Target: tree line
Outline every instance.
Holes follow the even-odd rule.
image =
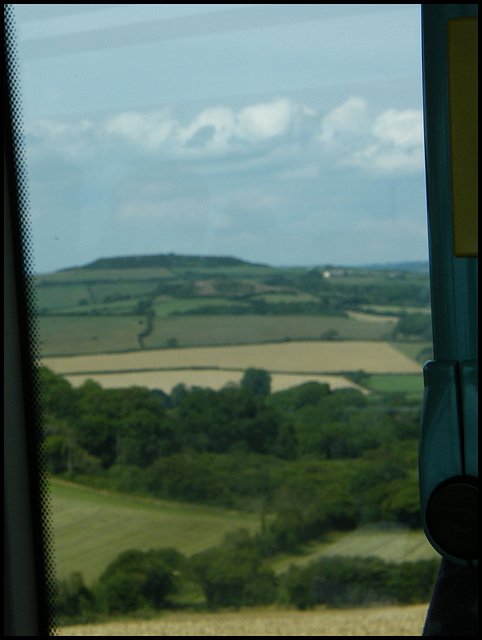
[[[50,473],[87,484],[164,499],[172,499],[275,514],[280,522],[280,541],[295,517],[284,512],[295,505],[297,523],[288,537],[300,541],[318,537],[331,528],[349,529],[366,522],[389,521],[413,527],[419,527],[417,457],[420,410],[419,403],[411,404],[402,396],[385,395],[368,398],[356,389],[330,390],[329,385],[311,382],[281,392],[271,393],[269,372],[257,369],[247,369],[240,385],[231,385],[219,390],[178,385],[169,393],[137,387],[122,389],[105,389],[90,379],[75,390],[65,379],[42,367],[39,372],[43,392],[46,459]]]
[[[129,552],[107,568],[96,585],[87,588],[79,574],[59,582],[59,604],[61,616],[85,620],[86,615],[108,614],[168,606],[180,588],[195,584],[209,607],[275,603],[291,604],[301,608],[324,602],[331,605],[359,604],[365,601],[411,602],[409,592],[426,599],[435,569],[433,564],[396,565],[376,560],[357,560],[357,579],[364,588],[353,583],[353,561],[339,558],[333,565],[326,561],[301,569],[292,568],[284,577],[276,576],[265,563],[278,553],[294,553],[308,541],[323,541],[331,530],[349,530],[368,522],[391,522],[415,528],[420,526],[419,513],[417,459],[420,407],[401,396],[387,394],[368,398],[356,389],[331,390],[328,385],[312,382],[272,394],[269,372],[252,368],[246,370],[240,385],[230,385],[218,391],[179,384],[170,393],[142,388],[104,389],[90,379],[78,388],[43,366],[39,370],[44,410],[45,450],[49,473],[89,485],[119,492],[214,505],[257,512],[260,518],[259,533],[235,532],[219,546],[187,559],[175,551]],[[423,587],[414,587],[421,574]]]
[[[257,547],[257,539],[242,529],[225,536],[220,545],[188,557],[173,548],[152,549],[145,551],[131,549],[123,552],[109,564],[95,583],[89,587],[85,585],[81,572],[76,572],[58,582],[57,603],[58,620],[62,624],[83,623],[115,616],[130,614],[154,615],[162,610],[186,607],[186,598],[198,600],[200,595],[204,597],[203,608],[213,611],[228,607],[236,610],[241,607],[274,605],[291,606],[303,610],[322,604],[332,607],[417,604],[429,601],[439,564],[436,560],[397,563],[385,561],[376,557],[321,557],[302,567],[293,564],[283,573],[277,574],[267,565]]]

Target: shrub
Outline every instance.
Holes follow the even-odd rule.
[[[290,603],[301,609],[320,604],[326,604],[330,606],[359,606],[374,603],[383,603],[412,604],[428,602],[430,599],[439,564],[436,560],[400,563],[386,562],[379,558],[373,557],[368,558],[335,556],[323,558],[301,569],[292,566],[284,576],[282,582]]]
[[[86,616],[95,609],[95,597],[91,591],[85,586],[82,574],[79,572],[73,572],[65,579],[57,581],[56,611],[61,621],[65,619],[70,622],[77,621],[86,621]]]
[[[122,553],[112,562],[108,566],[102,574],[99,581],[99,595],[104,609],[110,613],[114,612],[125,613],[149,606],[155,609],[161,609],[165,604],[168,596],[176,591],[176,581],[173,570],[176,560],[172,553],[167,554],[161,550],[140,551],[136,550],[129,550]]]
[[[208,607],[213,610],[223,607],[233,607],[237,609],[242,606],[261,605],[270,604],[275,601],[277,594],[277,582],[275,574],[270,570],[261,566],[261,559],[248,536],[246,540],[228,541],[222,545],[194,555],[190,560],[190,566],[205,595]]]

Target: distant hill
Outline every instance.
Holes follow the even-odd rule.
[[[162,267],[193,268],[200,267],[208,268],[246,266],[270,266],[265,263],[256,263],[228,256],[212,256],[182,255],[171,253],[168,254],[127,256],[101,258],[80,267],[63,268],[62,272],[80,268],[90,270]],[[429,261],[414,261],[412,262],[388,263],[379,263],[367,265],[346,265],[336,268],[351,268],[380,271],[402,271],[416,273],[429,273]]]
[[[93,262],[86,265],[81,268],[94,270],[105,269],[122,269],[160,267],[229,267],[254,264],[236,258],[223,256],[199,256],[171,254],[167,254],[138,256],[131,256],[104,258],[97,259]]]
[[[400,271],[422,273],[429,273],[429,265],[428,261],[414,261],[412,262],[386,263],[365,265],[359,268],[364,268],[370,270],[383,270]]]

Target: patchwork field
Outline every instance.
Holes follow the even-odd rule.
[[[42,359],[43,363],[57,373],[65,375],[76,373],[90,373],[170,370],[195,368],[199,369],[210,368],[244,370],[249,367],[263,368],[273,373],[331,374],[352,371],[363,370],[368,373],[419,373],[420,369],[419,365],[386,342],[354,341],[332,342],[307,342],[272,344],[183,349],[167,349],[117,354],[109,354],[66,357],[46,357]]]
[[[260,516],[220,508],[133,497],[91,489],[53,478],[50,483],[55,556],[57,574],[60,579],[75,571],[81,571],[87,584],[97,579],[107,564],[123,551],[132,548],[147,550],[151,548],[174,547],[187,556],[219,543],[225,533],[243,527],[255,532],[260,526]],[[304,565],[321,556],[377,556],[387,561],[403,562],[439,557],[428,542],[422,530],[412,531],[396,526],[387,527],[372,525],[338,535],[330,542],[308,545],[301,554],[276,559],[272,567],[277,573],[287,570],[291,564]]]
[[[144,346],[148,349],[158,349],[168,346],[174,339],[179,347],[252,344],[293,340],[320,340],[323,335],[335,332],[341,340],[386,340],[394,326],[393,319],[366,314],[361,314],[355,317],[342,317],[298,315],[281,316],[259,315],[192,315],[155,317],[150,334],[144,338]],[[133,315],[63,315],[39,317],[38,323],[42,354],[46,356],[112,352],[121,352],[139,348],[138,336],[145,328],[145,317]],[[176,305],[185,307],[185,312],[192,303],[188,300],[177,300]],[[164,314],[169,311],[171,303],[162,305]],[[117,305],[133,304],[121,301]],[[122,309],[116,308],[120,314]]]

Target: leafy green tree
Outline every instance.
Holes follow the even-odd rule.
[[[405,478],[392,480],[387,487],[386,496],[381,505],[381,517],[386,520],[396,522],[414,529],[420,528],[421,524],[420,515],[420,504],[418,474],[417,469]]]
[[[46,367],[41,365],[38,370],[42,399],[42,403],[44,412],[60,418],[74,419],[78,417],[78,410],[75,391],[69,382]]]
[[[406,466],[403,459],[398,453],[395,446],[391,448],[381,448],[375,451],[368,452],[359,462],[351,480],[351,493],[360,511],[362,522],[374,522],[382,520],[388,516],[389,510],[389,505],[386,506],[382,516],[382,505],[389,494],[389,488],[395,480],[404,483],[407,477]]]
[[[277,439],[279,417],[276,411],[265,406],[259,398],[246,388],[226,387],[218,392],[208,389],[193,390],[178,406],[176,412],[180,439],[185,449],[191,448],[197,452],[209,451],[220,453],[231,451],[253,451],[259,453],[269,453],[273,448]]]
[[[144,468],[148,466],[160,455],[173,453],[177,448],[175,441],[175,430],[171,420],[159,411],[153,412],[146,408],[141,408],[131,412],[127,411],[120,424],[118,439],[118,453],[117,458],[119,463],[132,464]]]
[[[294,399],[293,408],[296,410],[306,406],[311,406],[319,404],[326,396],[330,394],[330,388],[328,384],[315,382],[314,381],[305,383],[296,388],[296,391]]]
[[[189,391],[184,383],[179,383],[173,387],[171,391],[170,396],[171,406],[175,407],[181,403],[189,394]]]
[[[205,595],[208,607],[213,610],[223,607],[233,607],[237,609],[244,605],[265,604],[271,604],[276,598],[276,577],[272,571],[262,567],[261,560],[255,549],[250,545],[232,547],[230,544],[212,548],[191,557],[190,566]]]
[[[420,340],[431,341],[432,339],[432,328],[431,317],[429,313],[407,313],[402,315],[393,330],[393,336],[395,339],[412,338],[416,338]]]
[[[159,610],[165,606],[168,596],[174,593],[176,589],[176,580],[172,568],[163,555],[162,551],[153,550],[147,551],[129,550],[120,554],[114,561],[109,564],[100,577],[99,584],[100,598],[104,607],[109,613],[116,612],[124,613],[148,606]]]
[[[257,396],[266,397],[270,395],[271,389],[271,376],[267,370],[250,367],[245,371],[240,383],[240,387],[247,389]]]
[[[304,610],[313,607],[316,601],[313,592],[312,586],[314,578],[314,567],[311,565],[301,569],[292,564],[282,579],[282,589],[286,592],[286,596],[288,603],[294,605],[300,610]]]
[[[95,611],[96,605],[94,594],[85,585],[81,572],[73,572],[68,577],[58,581],[57,585],[56,602],[56,609],[60,620],[79,621],[86,621],[87,617]]]
[[[277,457],[287,460],[294,460],[298,455],[298,443],[293,425],[291,422],[281,421],[278,430],[275,443],[273,445],[271,453]]]

